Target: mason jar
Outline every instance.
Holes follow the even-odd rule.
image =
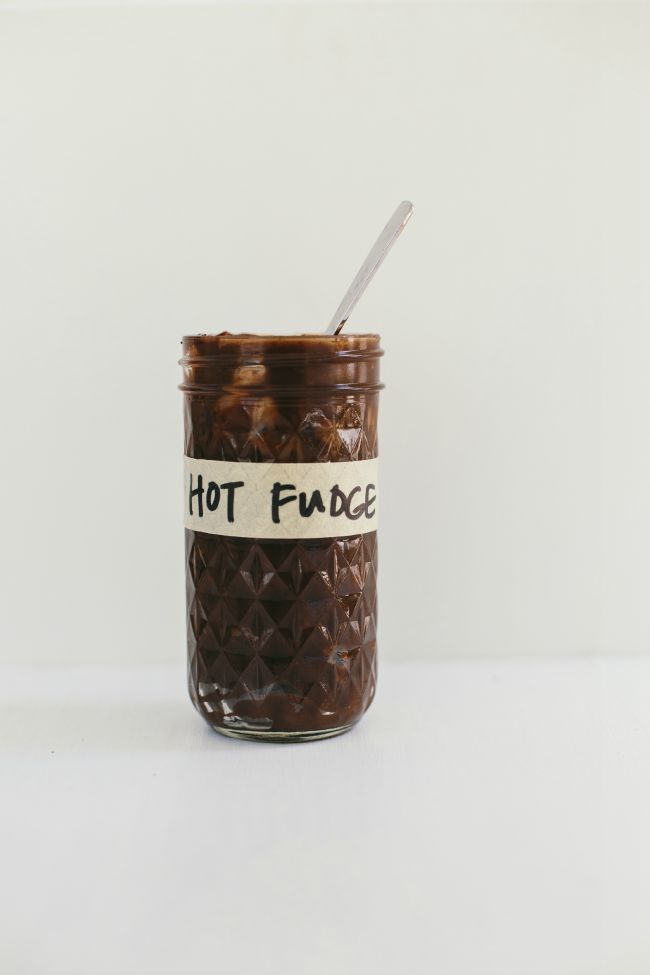
[[[380,350],[378,334],[272,336],[223,334],[184,337],[182,358],[185,438],[184,510],[187,600],[188,677],[190,696],[197,710],[214,729],[232,737],[273,741],[302,741],[338,735],[352,728],[369,706],[375,693],[377,669],[377,527],[378,513],[377,438]]]

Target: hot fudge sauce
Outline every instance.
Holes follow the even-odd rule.
[[[184,337],[183,341],[185,436],[185,518],[189,691],[196,708],[215,729],[238,737],[277,740],[303,740],[338,734],[352,727],[371,703],[376,685],[377,459],[377,422],[380,348],[378,335],[290,336],[224,335]]]

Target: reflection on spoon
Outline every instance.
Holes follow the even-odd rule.
[[[351,313],[392,246],[406,225],[414,210],[413,204],[408,201],[402,201],[399,205],[384,228],[357,274],[336,311],[326,331],[327,335],[334,335],[339,333],[347,321]]]

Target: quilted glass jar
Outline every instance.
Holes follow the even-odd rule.
[[[188,336],[183,339],[183,379],[185,438],[185,526],[189,692],[195,707],[213,728],[230,736],[277,741],[306,740],[337,735],[349,729],[371,704],[376,687],[377,443],[380,347],[378,335],[300,336],[223,335]]]

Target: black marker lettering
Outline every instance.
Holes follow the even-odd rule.
[[[344,513],[347,513],[346,497],[337,484],[331,488],[330,517],[337,517]]]
[[[271,491],[272,499],[272,521],[276,524],[280,524],[279,508],[283,505],[292,501],[296,500],[296,495],[292,495],[286,498],[280,498],[280,492],[287,490],[295,490],[295,484],[283,484],[280,482],[275,482]]]
[[[214,482],[210,480],[206,494],[206,505],[209,511],[213,511],[217,509],[220,499],[220,487]]]
[[[357,520],[363,515],[366,509],[365,504],[361,504],[352,510],[351,506],[353,497],[356,493],[361,491],[361,486],[355,486],[349,494],[347,502],[348,506],[347,515],[351,520]]]
[[[319,490],[316,490],[312,493],[311,498],[308,503],[306,492],[300,492],[299,497],[299,512],[302,517],[310,517],[314,510],[316,509],[321,512],[324,513],[326,509]]]
[[[376,500],[376,494],[374,494],[370,497],[371,490],[376,490],[376,484],[369,483],[366,488],[365,501],[365,517],[369,519],[375,516],[375,512],[373,507]]]
[[[235,490],[240,487],[244,486],[244,481],[236,481],[234,482],[228,482],[221,485],[222,490],[227,490],[227,519],[229,523],[234,523],[234,506]]]
[[[193,476],[190,472],[189,512],[189,514],[193,516],[193,510],[192,501],[193,497],[197,497],[198,505],[198,516],[203,517],[203,492],[204,494],[202,474],[197,475],[197,487],[193,490]]]

